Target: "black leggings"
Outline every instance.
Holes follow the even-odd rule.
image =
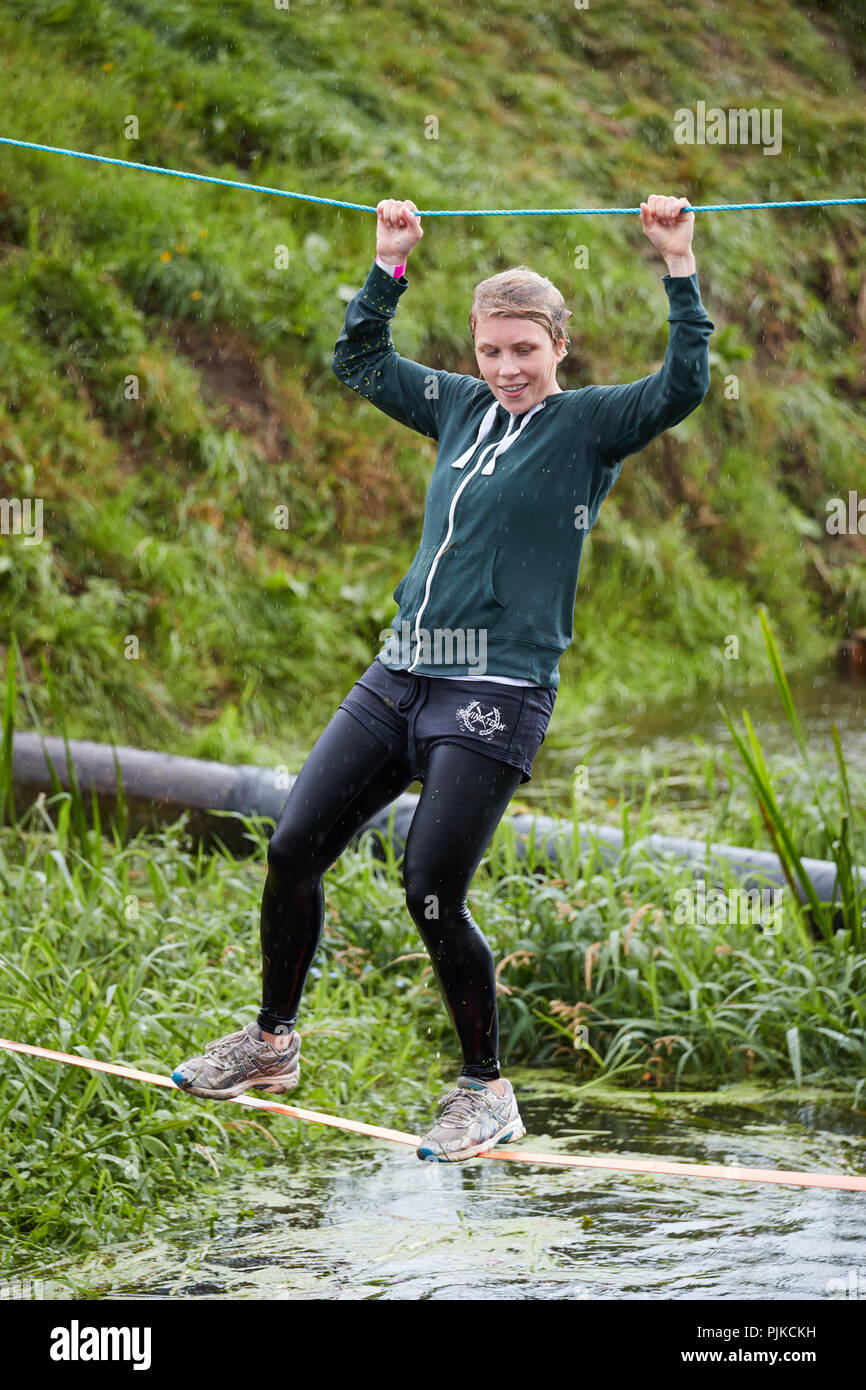
[[[459,744],[436,744],[430,749],[422,792],[409,829],[402,863],[407,906],[425,945],[460,1042],[464,1074],[487,1080],[498,1078],[498,1017],[493,953],[466,905],[465,895],[492,835],[521,779],[520,769]],[[346,710],[338,709],[311,751],[293,785],[268,848],[268,868],[261,909],[261,942],[263,961],[263,1004],[257,1020],[264,1030],[277,1033],[295,1025],[304,984],[322,934],[324,915],[323,873],[334,864],[355,834],[375,813],[389,805],[413,781],[409,766]]]

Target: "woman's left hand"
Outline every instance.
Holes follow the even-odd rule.
[[[643,230],[663,256],[685,256],[691,253],[694,222],[694,213],[690,211],[681,215],[681,210],[690,201],[686,198],[658,195],[650,195],[647,201],[640,204],[640,217]]]

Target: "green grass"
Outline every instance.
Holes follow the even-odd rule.
[[[616,1085],[664,1090],[750,1084],[824,1087],[860,1105],[866,1072],[866,969],[862,909],[849,900],[838,931],[820,913],[813,924],[789,897],[776,933],[742,923],[682,923],[674,910],[676,891],[693,885],[687,867],[650,858],[641,842],[652,829],[653,786],[637,808],[620,803],[626,846],[616,866],[607,867],[596,853],[579,857],[565,833],[556,866],[537,850],[519,860],[513,828],[500,824],[469,893],[470,908],[494,950],[500,987],[501,1055],[504,1066],[553,1065],[577,1088]],[[186,834],[186,816],[159,835],[125,836],[125,807],[110,827],[89,816],[78,785],[34,804],[16,823],[9,814],[10,759],[17,673],[8,664],[0,757],[0,885],[0,1032],[2,1036],[165,1074],[208,1040],[243,1025],[260,998],[258,926],[267,842],[261,822],[245,821],[256,852],[246,861],[204,852]],[[245,1119],[189,1097],[19,1054],[4,1053],[0,1082],[0,1205],[11,1239],[4,1256],[10,1268],[31,1269],[48,1250],[75,1250],[128,1237],[202,1199],[239,1172],[279,1162],[287,1151],[303,1151],[310,1163],[335,1137],[309,1126]],[[326,930],[304,994],[300,1105],[419,1132],[429,1117],[431,1097],[460,1061],[453,1032],[403,897],[401,863],[386,836],[370,831],[326,875]],[[840,871],[866,859],[866,784],[846,768],[840,751],[838,783],[816,777],[812,805],[832,828],[834,797],[849,827],[833,842]],[[774,780],[752,734],[749,755],[761,777],[754,795],[770,806],[780,839],[799,852],[797,825],[809,823],[800,796]],[[767,645],[782,701],[795,728],[796,716],[768,624]],[[62,726],[56,691],[49,678],[46,689]],[[738,781],[747,788],[756,774],[747,764]]]
[[[347,302],[373,263],[374,218],[362,214],[0,148],[0,464],[4,496],[44,499],[44,541],[0,536],[0,653],[6,668],[0,780],[0,1033],[165,1073],[196,1047],[246,1021],[259,996],[258,920],[266,839],[249,862],[201,854],[178,825],[132,839],[60,787],[15,823],[11,803],[11,730],[20,727],[295,769],[393,617],[392,591],[415,551],[434,447],[338,386],[329,365]],[[160,0],[45,0],[0,8],[4,135],[375,205],[382,196],[411,196],[419,207],[630,206],[659,188],[685,193],[693,203],[861,195],[863,70],[847,0],[823,9],[819,29],[795,3],[743,10],[644,7],[629,28],[613,9],[501,3],[493,16],[417,4],[276,10],[249,0],[189,7]],[[825,501],[862,485],[862,209],[701,215],[694,238],[702,294],[713,322],[710,394],[696,413],[627,463],[586,548],[556,718],[589,729],[655,701],[708,690],[724,698],[765,679],[768,651],[789,719],[782,668],[798,672],[825,658],[846,628],[866,623],[863,538],[826,535]],[[633,796],[610,765],[628,848],[614,871],[569,853],[529,873],[502,826],[474,883],[469,901],[500,962],[502,1055],[507,1064],[557,1064],[568,1084],[667,1090],[734,1083],[827,1086],[861,1104],[866,1054],[863,932],[849,866],[865,862],[862,778],[843,764],[814,776],[808,757],[778,772],[746,723],[730,759],[707,749],[694,774],[713,802],[695,833],[766,848],[775,834],[793,878],[804,853],[837,860],[846,903],[840,931],[818,910],[816,935],[792,904],[775,936],[736,925],[679,925],[671,909],[686,872],[649,859],[639,842],[671,808],[663,777]],[[325,1140],[313,1127],[239,1118],[190,1098],[18,1055],[4,1055],[0,1075],[0,1191],[9,1269],[129,1236],[293,1149],[315,1158]],[[404,903],[398,861],[375,859],[369,835],[328,874],[326,934],[304,997],[302,1105],[412,1129],[429,1119],[431,1094],[456,1063],[455,1039]],[[477,371],[466,323],[475,282],[524,261],[552,278],[575,313],[561,386],[635,380],[660,366],[667,335],[662,263],[631,218],[429,218],[393,332],[398,352],[440,368]],[[784,154],[672,143],[673,111],[701,100],[784,108]],[[128,114],[138,117],[139,140],[123,138]],[[574,268],[577,246],[588,246],[589,271]]]
[[[0,153],[0,462],[8,495],[44,498],[46,535],[40,546],[0,537],[0,654],[17,635],[42,725],[51,727],[51,704],[37,678],[43,653],[64,695],[71,733],[238,761],[299,762],[393,616],[392,591],[416,547],[434,447],[340,387],[329,368],[347,297],[360,286],[374,256],[373,216],[4,148]],[[6,135],[375,205],[381,196],[411,195],[419,206],[632,206],[652,188],[682,189],[694,203],[854,195],[864,153],[863,80],[844,3],[814,24],[797,4],[732,18],[693,1],[679,8],[675,34],[663,6],[645,8],[627,31],[613,13],[502,3],[492,19],[416,5],[347,8],[274,10],[249,0],[190,8],[163,0],[48,0],[22,8],[0,5]],[[587,546],[556,718],[626,710],[645,698],[748,687],[764,669],[758,602],[771,611],[789,670],[823,660],[846,628],[866,622],[863,538],[826,535],[825,501],[858,486],[863,449],[861,288],[866,267],[861,208],[699,216],[695,244],[702,293],[717,330],[711,342],[711,392],[696,413],[626,464]],[[430,218],[393,331],[399,352],[450,370],[477,371],[466,325],[473,284],[506,265],[524,261],[553,278],[574,310],[571,352],[559,376],[563,387],[636,379],[659,366],[667,334],[662,262],[631,218]],[[672,113],[684,104],[747,101],[784,110],[784,154],[767,158],[756,148],[675,145]],[[574,269],[576,246],[589,247],[589,270]],[[730,634],[740,638],[740,660],[723,656]],[[123,136],[129,114],[139,119],[139,139]],[[276,269],[276,247],[288,248],[289,269]]]

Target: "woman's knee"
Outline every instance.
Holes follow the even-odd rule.
[[[445,874],[439,872],[429,856],[424,856],[413,850],[411,843],[407,843],[402,869],[403,887],[408,910],[418,926],[424,921],[435,920],[439,915],[444,895]]]
[[[427,868],[412,872],[411,867],[409,871],[404,870],[404,889],[407,908],[422,936],[437,936],[437,924],[447,924],[450,930],[462,924],[471,925],[472,921],[465,895],[445,874],[439,874]]]
[[[269,842],[267,853],[268,880],[272,887],[279,887],[282,891],[306,881],[314,880],[320,876],[320,871],[310,851],[296,835],[278,828]]]
[[[405,898],[408,910],[419,929],[426,923],[438,921],[443,907],[442,895],[431,881],[415,879],[404,883]]]

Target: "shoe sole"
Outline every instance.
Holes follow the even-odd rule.
[[[526,1135],[526,1129],[519,1117],[516,1121],[509,1121],[497,1134],[470,1148],[450,1153],[438,1152],[421,1144],[416,1151],[417,1157],[422,1160],[449,1163],[460,1162],[487,1152],[498,1144],[517,1141]]]
[[[188,1084],[178,1079],[178,1072],[172,1074],[172,1079],[177,1087],[185,1093],[204,1098],[221,1100],[234,1098],[249,1089],[261,1090],[271,1094],[281,1094],[295,1089],[300,1077],[300,1068],[294,1074],[282,1078],[245,1080],[232,1087],[220,1089],[214,1089]]]

